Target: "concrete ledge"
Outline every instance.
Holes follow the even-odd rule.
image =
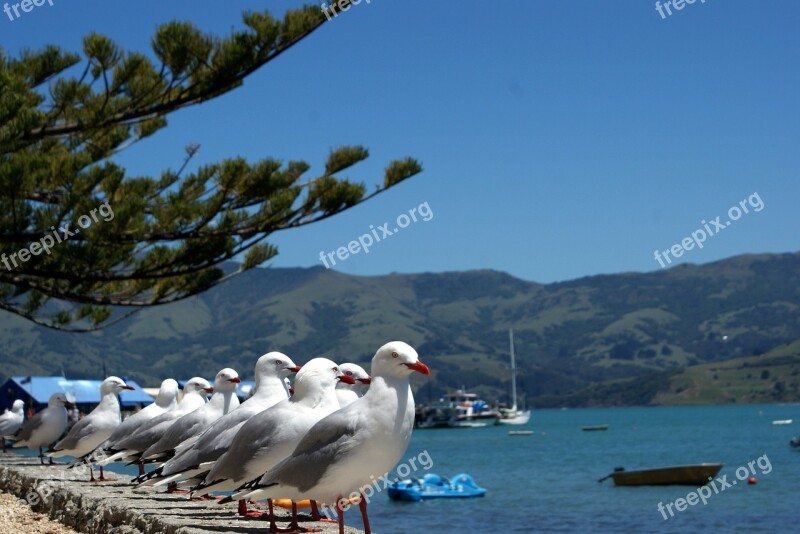
[[[164,494],[163,490],[135,489],[130,484],[131,477],[106,471],[106,475],[112,475],[115,481],[96,484],[88,483],[88,470],[67,470],[64,465],[42,466],[37,458],[0,454],[0,489],[27,501],[33,509],[79,531],[94,534],[106,533],[117,534],[143,534],[252,533],[269,533],[269,527],[266,519],[240,518],[233,504],[222,506],[213,501],[190,501],[186,495]],[[323,532],[336,534],[339,530],[334,523],[312,522],[307,515],[301,514],[299,520],[307,526],[321,528]],[[279,526],[286,526],[290,515],[277,507],[276,514]],[[361,530],[345,528],[347,534],[360,534]],[[348,514],[359,513],[351,509]]]

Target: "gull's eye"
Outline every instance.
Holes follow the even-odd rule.
[[[400,355],[396,352],[392,352],[392,358],[398,358],[399,356]]]
[[[282,365],[283,362],[280,360],[275,360],[275,365],[278,366]]]
[[[348,371],[347,370],[346,375],[351,376],[353,375],[353,372],[352,371]]]

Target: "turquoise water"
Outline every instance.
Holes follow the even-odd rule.
[[[390,501],[384,490],[372,496],[369,507],[372,526],[377,534],[412,533],[513,532],[697,532],[703,530],[718,532],[797,532],[800,519],[797,490],[800,485],[800,452],[787,444],[793,435],[800,434],[800,405],[752,405],[744,406],[680,407],[556,410],[537,410],[527,426],[440,430],[415,430],[406,460],[426,451],[433,465],[429,471],[449,477],[462,471],[471,474],[479,485],[489,489],[485,498],[404,503]],[[709,498],[706,505],[699,503],[665,520],[656,507],[686,496],[693,487],[614,487],[610,479],[601,484],[596,481],[620,465],[630,469],[689,463],[723,463],[719,476],[726,475],[729,482],[736,480],[736,469],[760,458],[762,466],[771,465],[770,473],[755,464],[757,485],[740,482]],[[608,432],[581,432],[581,425],[610,424]],[[355,507],[345,515],[347,525],[360,526],[360,515]],[[507,436],[508,429],[534,429],[533,436]],[[770,423],[777,419],[795,419],[792,425],[775,426]],[[117,465],[112,470],[134,473]],[[422,476],[426,471],[421,468],[413,474]]]
[[[797,532],[800,521],[797,492],[800,485],[800,452],[787,444],[793,435],[800,434],[800,405],[751,405],[737,406],[549,410],[534,411],[531,422],[523,428],[536,431],[532,436],[508,436],[509,427],[415,431],[407,459],[427,449],[434,466],[429,470],[448,477],[464,470],[489,491],[484,498],[414,503],[392,503],[385,494],[371,498],[370,519],[375,530],[382,533],[417,532],[457,533],[478,528],[489,532],[696,532],[707,528],[716,532]],[[657,508],[659,502],[668,503],[685,496],[693,487],[615,487],[610,479],[601,484],[596,481],[620,465],[630,469],[690,463],[723,463],[719,476],[726,475],[729,482],[736,480],[736,469],[767,454],[761,465],[771,464],[771,472],[754,464],[757,485],[740,482],[687,509],[666,520]],[[606,432],[582,432],[581,425],[610,424]],[[770,423],[777,419],[795,419],[792,425],[775,426]],[[355,525],[359,513],[350,511],[346,518]]]

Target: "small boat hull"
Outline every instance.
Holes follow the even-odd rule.
[[[606,425],[599,425],[585,426],[581,427],[582,432],[583,431],[605,431],[609,428],[609,424],[604,424]]]
[[[628,471],[622,470],[614,472],[611,476],[617,486],[664,485],[682,485],[701,486],[706,484],[722,469],[722,464],[698,464],[694,465],[672,466],[651,469]]]

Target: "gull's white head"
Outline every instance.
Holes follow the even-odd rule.
[[[201,377],[194,377],[185,384],[183,389],[184,395],[191,393],[213,393],[214,389],[207,380]]]
[[[116,395],[125,390],[134,390],[135,388],[126,384],[123,380],[115,376],[108,376],[101,384],[100,388],[101,396],[112,394]]]
[[[68,401],[65,393],[58,392],[53,394],[52,394],[48,401],[48,408],[63,406],[67,408],[74,408],[75,406],[72,402]]]
[[[17,415],[23,414],[24,412],[24,401],[20,399],[16,399],[13,403],[10,411]]]
[[[355,383],[354,384],[350,384],[340,381],[337,385],[337,389],[352,389],[357,390],[363,385],[368,385],[371,383],[371,379],[368,373],[361,366],[351,363],[344,363],[339,366],[341,372],[345,375],[352,377]]]
[[[214,384],[214,391],[228,392],[236,390],[237,386],[241,381],[241,380],[238,374],[234,369],[228,368],[224,368],[217,373]]]
[[[283,379],[287,377],[291,374],[300,371],[301,367],[297,365],[287,356],[280,352],[275,351],[262,355],[258,360],[255,367],[255,381],[257,386],[263,378],[276,377]]]
[[[177,381],[171,378],[162,381],[156,401],[156,404],[161,407],[166,407],[168,406],[177,399],[179,388]]]
[[[411,346],[404,342],[400,341],[392,341],[382,346],[376,353],[372,360],[372,376],[397,377],[402,377],[411,375],[411,373],[416,372],[426,375],[430,375],[430,370],[425,364],[420,361],[417,353]]]
[[[337,384],[341,382],[351,384],[355,384],[355,380],[351,377],[343,374],[338,365],[330,359],[324,358],[315,358],[302,366],[301,370],[297,373],[294,384],[294,396],[299,399],[311,393],[321,391],[330,390],[334,390]]]

